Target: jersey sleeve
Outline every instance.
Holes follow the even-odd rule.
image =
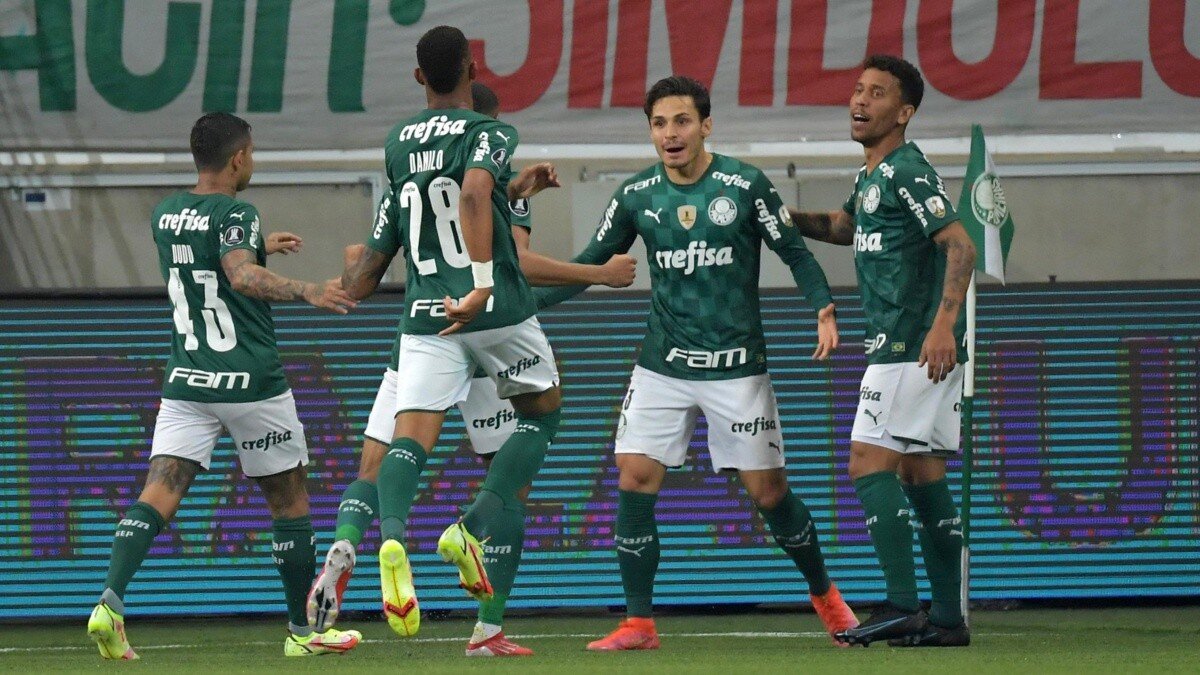
[[[595,235],[590,240],[587,246],[570,261],[574,263],[597,265],[606,263],[613,255],[627,253],[637,236],[636,224],[634,214],[623,202],[624,183],[615,193],[605,211]],[[576,295],[586,289],[588,285],[578,285],[543,288],[535,288],[534,292],[539,310],[562,302]]]
[[[390,189],[385,192],[380,201],[371,231],[365,242],[367,246],[380,252],[390,257],[395,256],[402,244],[401,234],[398,219],[398,209],[394,195]]]
[[[531,230],[531,217],[529,201],[526,197],[509,202],[509,206],[511,225],[522,227],[527,230]]]
[[[261,223],[259,213],[254,206],[244,203],[239,203],[223,216],[217,226],[217,230],[219,241],[219,256],[223,256],[230,251],[236,249],[245,249],[257,254],[259,250]]]
[[[518,144],[518,134],[512,127],[497,120],[473,126],[474,137],[470,139],[464,172],[473,168],[481,168],[488,171],[499,184],[502,180],[507,183],[511,158]]]
[[[843,211],[852,216],[855,214],[856,198],[858,191],[858,184],[861,179],[862,173],[860,172],[846,200],[842,206]]]
[[[902,207],[907,208],[914,221],[920,225],[925,236],[930,237],[938,230],[959,219],[947,194],[942,180],[933,168],[924,162],[909,162],[897,166],[892,181],[892,185]]]
[[[791,271],[798,288],[803,292],[810,305],[818,311],[832,302],[832,296],[825,274],[804,242],[803,237],[794,223],[789,212],[769,179],[760,172],[752,183],[750,194],[754,207],[752,215],[755,226],[766,245],[779,256]]]

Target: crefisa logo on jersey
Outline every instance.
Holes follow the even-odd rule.
[[[720,226],[726,226],[734,222],[737,216],[738,210],[734,201],[727,197],[723,196],[719,196],[711,201],[707,211],[709,219],[713,224]]]
[[[399,141],[416,140],[420,143],[425,143],[432,137],[437,137],[449,135],[458,135],[464,133],[466,120],[458,120],[450,121],[448,117],[444,115],[431,116],[426,122],[412,124],[404,126],[397,137]]]
[[[862,207],[865,213],[874,213],[877,209],[881,200],[881,190],[877,184],[871,184],[867,189],[863,197]]]
[[[183,231],[205,231],[209,230],[210,216],[199,217],[197,209],[185,209],[178,213],[162,215],[158,222],[158,229],[172,230],[175,235],[179,235]]]

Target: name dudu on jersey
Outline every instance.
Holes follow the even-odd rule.
[[[167,197],[156,209],[151,221],[161,269],[172,307],[173,333],[171,354],[163,384],[163,398],[204,402],[251,402],[282,394],[287,388],[275,343],[274,328],[268,303],[240,294],[232,288],[221,266],[221,257],[233,249],[249,250],[261,266],[266,262],[265,245],[261,238],[259,212],[251,205],[225,195],[201,195],[183,192]]]

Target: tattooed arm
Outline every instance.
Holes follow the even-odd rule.
[[[364,244],[346,246],[343,253],[344,269],[341,278],[341,285],[352,298],[363,299],[371,295],[378,286],[391,261],[392,257]]]
[[[932,238],[936,245],[945,253],[947,262],[942,295],[936,316],[923,344],[918,363],[919,367],[928,364],[928,377],[935,382],[941,382],[953,369],[957,359],[957,347],[953,333],[953,329],[966,294],[974,268],[976,253],[974,245],[959,221],[955,221],[936,232]]]
[[[811,239],[839,245],[850,245],[853,241],[853,237],[855,228],[852,216],[844,211],[840,210],[832,212],[803,212],[792,209],[788,209],[793,221],[803,235]]]
[[[316,307],[344,314],[357,303],[341,289],[340,279],[332,279],[320,284],[290,279],[274,273],[257,263],[254,253],[247,249],[232,249],[220,258],[222,267],[234,290],[244,295],[266,301],[280,301],[303,300]]]

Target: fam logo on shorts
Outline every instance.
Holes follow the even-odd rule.
[[[863,198],[863,210],[867,213],[874,213],[877,209],[881,200],[881,188],[876,184],[871,184],[867,189]]]
[[[710,221],[717,226],[726,226],[732,223],[736,219],[738,211],[735,202],[726,196],[719,196],[711,201],[707,211]]]

